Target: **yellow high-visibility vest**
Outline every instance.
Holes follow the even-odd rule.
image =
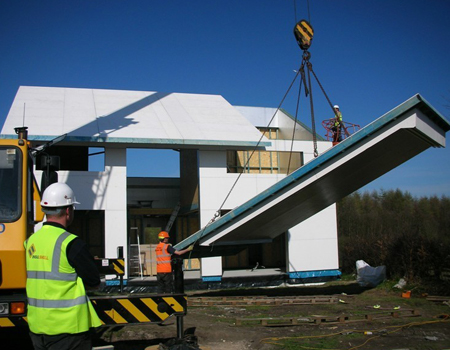
[[[77,237],[61,228],[45,224],[39,231],[34,234],[25,242],[26,256],[27,278],[26,288],[28,301],[28,322],[30,330],[34,333],[52,335],[67,333],[74,334],[87,331],[91,328],[100,326],[101,322],[86,294],[82,280],[76,273],[75,269],[69,264],[66,252],[67,244]]]
[[[335,120],[334,126],[338,126],[342,124],[342,114],[341,112],[337,112],[337,117],[335,116],[336,117]]]

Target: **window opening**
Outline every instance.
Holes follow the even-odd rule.
[[[14,222],[21,216],[21,203],[22,181],[21,181],[23,169],[22,168],[22,152],[17,147],[0,147],[0,222]]]
[[[290,152],[270,151],[255,151],[248,164],[247,161],[250,155],[248,151],[227,151],[227,173],[234,173],[265,174],[287,174],[288,170],[289,156]],[[290,169],[293,170],[297,169],[303,165],[303,152],[292,152]]]

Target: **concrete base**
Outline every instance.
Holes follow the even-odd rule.
[[[225,271],[218,281],[204,281],[200,276],[200,271],[185,271],[184,276],[184,286],[186,292],[192,291],[217,290],[233,288],[266,288],[284,286],[295,286],[315,284],[338,279],[338,277],[318,277],[299,279],[301,278],[290,279],[288,274],[278,269],[258,269],[254,270],[241,270]],[[124,289],[124,293],[157,293],[156,275],[147,277],[129,279]],[[108,286],[101,292],[114,293],[118,292],[118,286]]]

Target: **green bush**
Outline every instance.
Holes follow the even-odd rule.
[[[445,196],[441,198],[433,197],[416,198],[399,190],[360,193],[356,192],[340,201],[337,205],[339,245],[340,264],[342,272],[346,274],[355,273],[355,264],[357,260],[363,260],[372,266],[385,265],[389,279],[405,277],[409,283],[433,280],[438,281],[444,270],[450,268],[450,199]]]

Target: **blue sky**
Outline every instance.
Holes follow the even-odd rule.
[[[67,1],[56,0],[26,1],[0,0],[0,126],[4,121],[18,88],[22,85],[137,90],[214,94],[220,94],[233,105],[277,107],[300,65],[302,52],[298,47],[292,32],[296,21],[308,18],[316,31],[310,51],[313,67],[333,104],[340,104],[345,120],[364,126],[412,96],[419,93],[450,120],[450,26],[447,18],[450,11],[450,1],[443,0],[419,1],[381,0],[377,1],[335,0],[311,0],[308,13],[307,1],[296,1],[296,14],[293,0],[233,0],[225,1],[89,0]],[[416,196],[450,195],[450,147],[443,149],[430,149],[368,185],[363,190],[399,188]],[[178,176],[176,152],[167,152],[142,161],[142,154],[130,154],[128,174],[132,176]],[[329,108],[317,85],[313,85],[314,104],[318,131],[323,134],[319,121],[330,117]],[[311,124],[307,99],[301,99],[300,118],[307,126]],[[292,91],[283,107],[294,115],[296,91]],[[161,166],[162,157],[167,165]]]

